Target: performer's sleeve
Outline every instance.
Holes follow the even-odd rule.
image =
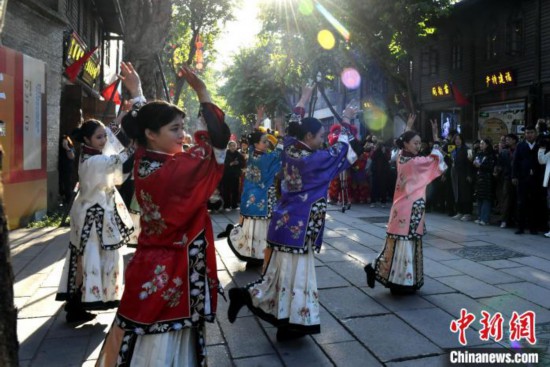
[[[545,154],[546,148],[539,148],[538,153],[538,160],[541,165],[543,165],[547,164],[550,159],[550,152],[546,153]]]
[[[201,103],[201,106],[199,114],[199,118],[202,118],[206,124],[212,146],[218,149],[226,149],[230,136],[230,130],[224,119],[225,117],[224,112],[215,105],[211,103]]]
[[[439,176],[447,169],[447,165],[445,164],[443,154],[437,149],[433,149],[429,156],[425,157],[417,157],[411,160],[410,163],[414,164],[414,171],[417,176],[426,177],[428,183],[432,181]]]
[[[326,177],[329,182],[341,172],[350,167],[354,163],[357,158],[356,154],[347,143],[347,135],[341,134],[342,138],[333,146],[326,150],[319,150],[312,156],[316,160],[308,163],[309,164],[314,164],[316,169],[321,173],[319,177]]]

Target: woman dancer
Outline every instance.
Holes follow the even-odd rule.
[[[122,199],[115,186],[121,184],[123,178],[122,165],[133,152],[129,150],[122,151],[123,147],[110,130],[98,120],[87,120],[73,132],[75,139],[82,144],[78,173],[79,177],[79,192],[72,206],[70,214],[70,241],[56,299],[65,302],[66,322],[86,322],[96,317],[85,310],[102,310],[118,306],[122,287],[123,260],[118,249],[127,243],[133,230],[132,220]],[[134,78],[130,71],[130,67],[123,63],[121,67],[123,82],[133,96],[139,94],[139,80]]]
[[[138,141],[139,147],[135,154],[134,174],[136,194],[141,210],[141,231],[136,252],[126,269],[125,288],[115,320],[100,352],[97,365],[102,366],[126,365],[130,366],[197,366],[206,364],[205,321],[213,322],[216,312],[218,284],[215,252],[211,222],[205,204],[222,177],[225,151],[230,135],[229,129],[224,120],[224,113],[212,103],[204,83],[189,68],[183,67],[184,77],[196,93],[200,102],[200,120],[206,123],[206,131],[200,129],[195,135],[196,144],[187,152],[182,152],[184,112],[176,106],[163,102],[152,102],[127,115],[133,122],[134,130],[127,129],[127,134]]]
[[[228,316],[229,322],[234,322],[240,309],[245,305],[256,315],[277,327],[277,340],[282,341],[320,332],[319,303],[313,251],[319,251],[322,243],[327,201],[327,189],[331,180],[355,161],[356,157],[349,145],[348,136],[345,132],[340,135],[340,142],[327,150],[319,150],[323,142],[324,130],[319,120],[309,117],[295,122],[290,122],[282,156],[284,179],[282,183],[282,196],[275,209],[269,226],[267,240],[272,251],[266,261],[267,267],[262,277],[256,282],[244,288],[233,288],[229,290],[230,302]],[[303,116],[304,112],[303,108],[311,95],[311,88],[305,88],[296,110]],[[344,111],[345,116],[351,116],[350,111]]]
[[[253,148],[249,155],[240,206],[241,218],[241,223],[232,229],[228,237],[228,244],[238,258],[252,265],[263,265],[266,246],[267,229],[274,205],[276,201],[276,192],[274,184],[275,177],[281,168],[281,147],[268,153],[268,134],[258,130],[248,135],[248,140]]]
[[[409,129],[396,142],[401,151],[397,159],[397,180],[384,248],[373,264],[367,264],[365,268],[368,286],[374,289],[375,279],[395,293],[412,293],[423,286],[423,278],[422,236],[425,232],[424,216],[427,185],[445,171],[446,167],[437,143],[428,157],[418,157],[421,144],[420,135]],[[431,121],[434,141],[438,141],[437,121]],[[415,116],[411,115],[407,124],[410,129],[414,123]]]

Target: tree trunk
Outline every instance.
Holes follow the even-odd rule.
[[[140,76],[145,97],[149,100],[158,99],[162,99],[162,95],[157,95],[156,78],[159,71],[156,59],[158,54],[162,51],[166,38],[169,33],[170,28],[172,4],[172,0],[124,0],[125,33],[124,38],[125,55],[124,59],[131,62],[137,70]]]
[[[0,179],[0,366],[18,366],[18,352],[19,346],[17,338],[17,311],[14,305],[14,296],[13,287],[14,277],[11,262],[8,234],[7,221],[4,210],[3,203],[3,185]],[[0,175],[1,173],[1,164],[3,156],[3,152],[0,145]]]

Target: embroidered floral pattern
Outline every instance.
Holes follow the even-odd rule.
[[[302,178],[300,174],[299,170],[295,165],[290,166],[290,173],[289,170],[289,165],[287,162],[283,170],[284,175],[284,179],[282,185],[283,190],[290,192],[294,192],[301,191],[303,188]]]
[[[168,302],[169,307],[175,307],[180,303],[180,299],[182,294],[181,286],[183,283],[181,278],[177,277],[171,280],[173,281],[174,285],[173,287],[169,288],[162,293],[162,298]]]
[[[249,164],[246,170],[245,179],[255,183],[260,183],[262,178],[261,170],[258,166]]]
[[[151,195],[145,192],[146,191],[141,191],[140,194],[142,200],[141,207],[142,212],[141,219],[145,222],[145,226],[141,229],[148,235],[157,235],[162,233],[167,227],[164,220],[161,215],[159,211],[159,206],[153,203]]]
[[[163,163],[163,162],[155,160],[149,159],[147,157],[143,157],[139,162],[138,171],[138,177],[142,178],[146,178],[147,177],[162,167]]]
[[[295,159],[302,159],[310,156],[313,152],[295,145],[290,145],[289,147],[285,148],[285,152],[288,157]]]
[[[411,211],[411,215],[409,223],[409,230],[408,235],[404,236],[403,235],[387,234],[387,238],[400,239],[411,240],[421,238],[424,234],[418,234],[417,231],[421,221],[424,215],[425,209],[425,200],[421,198],[413,203]],[[396,220],[398,216],[398,212],[394,208],[390,221]],[[402,228],[406,226],[407,224],[405,219],[399,219],[399,227]],[[426,232],[424,227],[423,233]]]
[[[142,285],[143,291],[139,295],[139,299],[144,300],[150,295],[165,287],[169,279],[169,277],[165,270],[166,267],[163,265],[157,265],[154,271],[154,275],[151,281],[147,282]]]
[[[80,233],[81,240],[80,241],[79,255],[82,255],[95,223],[95,230],[100,241],[101,246],[106,250],[114,250],[119,248],[129,242],[131,233],[133,233],[134,229],[125,225],[122,221],[115,206],[114,216],[110,217],[110,221],[106,223],[104,228],[104,219],[105,211],[98,203],[87,210],[82,229]],[[115,236],[115,226],[117,229],[121,236],[121,241],[116,244],[108,245],[103,242],[104,230],[106,235],[111,237]],[[74,231],[80,231],[77,225]]]
[[[327,206],[326,200],[323,198],[313,204],[310,211],[310,215],[308,221],[305,243],[311,242],[314,243],[323,227],[325,219]]]

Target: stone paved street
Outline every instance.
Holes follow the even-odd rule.
[[[513,312],[536,311],[536,347],[541,349],[539,365],[550,365],[550,240],[540,235],[514,235],[513,230],[456,221],[442,214],[428,214],[427,225],[429,233],[424,239],[425,286],[414,296],[394,296],[378,284],[374,290],[367,287],[363,267],[382,249],[389,210],[357,205],[344,214],[332,206],[327,219],[324,246],[316,258],[318,285],[320,289],[321,315],[321,334],[306,337],[294,343],[276,343],[275,329],[243,309],[234,325],[226,318],[227,304],[221,299],[217,320],[214,324],[208,324],[207,339],[210,367],[341,366],[444,366],[448,360],[448,348],[459,348],[458,336],[449,330],[450,321],[459,317],[463,307],[477,318],[465,334],[471,347],[509,348],[508,322]],[[93,366],[105,335],[113,319],[114,311],[100,313],[94,321],[73,328],[65,324],[62,303],[54,300],[68,242],[68,229],[18,229],[10,234],[14,269],[16,276],[15,301],[19,311],[18,329],[21,365],[34,367],[61,366]],[[259,270],[246,268],[232,253],[224,240],[217,240],[218,274],[224,287],[243,286],[259,277]],[[481,341],[478,333],[482,309],[491,313],[501,312],[504,317],[505,335],[500,343]],[[214,233],[220,233],[228,223],[237,221],[238,213],[234,212],[213,215]],[[125,249],[125,260],[129,259],[133,250]]]

